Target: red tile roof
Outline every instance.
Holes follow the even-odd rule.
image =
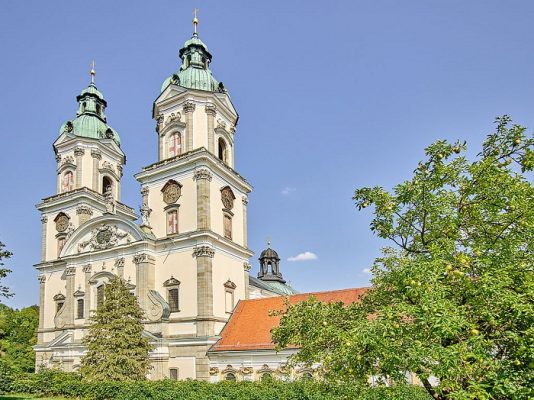
[[[274,349],[275,345],[272,341],[270,330],[279,325],[281,316],[269,316],[270,311],[284,310],[284,302],[286,297],[279,296],[266,298],[240,301],[236,307],[231,317],[221,332],[221,339],[211,348],[210,352],[221,351],[236,351],[251,350]],[[290,303],[296,303],[307,300],[311,295],[321,302],[342,302],[347,304],[359,301],[361,297],[369,289],[365,288],[354,288],[341,290],[300,294],[288,296]]]

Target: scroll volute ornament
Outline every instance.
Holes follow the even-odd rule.
[[[179,198],[181,195],[181,185],[177,182],[173,180],[169,180],[164,186],[162,189],[163,197],[164,202],[168,204],[172,204],[176,202]]]
[[[233,192],[229,186],[227,186],[222,189],[221,190],[221,198],[223,205],[226,210],[230,210],[233,208],[234,204],[235,196]]]
[[[54,220],[56,224],[56,230],[61,233],[66,231],[69,225],[69,218],[66,214],[62,213],[59,213]]]

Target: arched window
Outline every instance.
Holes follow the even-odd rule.
[[[77,318],[80,319],[84,318],[84,300],[82,299],[78,299],[77,302]]]
[[[110,178],[105,176],[104,176],[102,180],[102,194],[105,194],[108,189],[108,188],[112,190],[112,182]]]
[[[182,148],[181,144],[182,140],[181,135],[180,133],[174,133],[168,137],[168,158],[180,155],[182,152]]]
[[[225,376],[225,380],[230,381],[236,381],[236,377],[234,373],[227,373]]]
[[[178,233],[178,211],[179,210],[175,209],[168,212],[167,213],[167,234],[174,234]]]
[[[170,308],[170,312],[178,312],[179,310],[179,290],[177,287],[168,290],[168,303]]]
[[[62,186],[63,192],[67,192],[73,190],[74,186],[74,175],[72,171],[68,171],[64,173],[63,177]]]
[[[101,307],[104,301],[105,297],[105,284],[103,284],[97,287],[97,309]]]
[[[225,142],[223,138],[219,138],[218,143],[218,158],[221,160],[225,163],[227,163],[227,147]]]

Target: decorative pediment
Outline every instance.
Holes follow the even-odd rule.
[[[227,365],[224,370],[220,371],[224,374],[231,373],[235,374],[238,373],[238,370],[236,369],[231,365]]]
[[[171,278],[170,278],[163,283],[163,285],[164,287],[179,286],[181,282],[175,278],[171,276]]]
[[[55,301],[64,301],[66,299],[65,295],[61,294],[63,293],[59,293],[57,294],[53,297],[54,302]]]
[[[85,296],[85,292],[79,289],[78,290],[74,292],[73,296],[76,297],[81,297]]]
[[[236,284],[229,279],[224,283],[224,287],[228,289],[232,289],[232,290],[236,288],[237,287]]]
[[[95,284],[99,283],[103,281],[109,282],[109,280],[110,280],[116,277],[117,276],[108,271],[99,271],[92,276],[89,281],[90,284]]]
[[[103,250],[126,244],[144,239],[144,235],[140,228],[133,222],[125,219],[120,216],[106,214],[106,215],[90,220],[75,231],[67,241],[60,255],[61,257],[78,254],[83,252]]]
[[[263,365],[257,372],[260,374],[268,373],[270,374],[274,372],[274,370],[270,368],[267,364],[263,364]]]

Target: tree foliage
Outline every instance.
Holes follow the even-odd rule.
[[[145,378],[150,366],[148,355],[151,348],[148,339],[142,336],[143,328],[141,321],[143,314],[135,296],[131,295],[125,282],[119,278],[113,278],[105,288],[105,299],[91,318],[92,323],[87,334],[82,340],[88,351],[81,361],[81,373],[87,380],[113,380],[117,381],[132,380],[141,380]]]
[[[475,160],[469,162],[466,156],[466,143],[439,141],[426,148],[426,158],[415,170],[412,178],[399,184],[390,192],[380,187],[356,189],[354,199],[359,210],[374,205],[371,231],[392,243],[374,263],[372,287],[361,303],[347,307],[310,301],[289,306],[280,326],[273,335],[280,347],[296,344],[302,348],[293,362],[322,362],[327,379],[347,379],[363,383],[371,376],[384,377],[398,383],[405,381],[405,371],[412,371],[434,399],[525,399],[534,397],[534,187],[526,177],[534,168],[534,140],[523,127],[511,123],[510,117],[504,116],[496,120],[496,131],[488,136]]]
[[[0,241],[0,281],[7,276],[7,274],[11,272],[12,271],[6,268],[3,268],[4,265],[3,260],[11,257],[12,253],[6,250],[5,249],[5,244]],[[0,298],[5,297],[11,297],[13,294],[10,292],[9,288],[0,284]]]
[[[37,306],[26,307],[20,310],[12,309],[4,305],[0,305],[0,361],[15,372],[32,372],[35,368],[35,356],[32,346],[36,344],[36,334],[38,325],[39,311]]]

